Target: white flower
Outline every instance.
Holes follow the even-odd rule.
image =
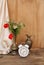
[[[13,25],[14,30],[15,29],[18,28],[17,25]]]
[[[21,21],[20,25],[23,26],[23,23]]]
[[[24,26],[24,25],[21,21],[20,24],[21,28],[25,27]]]

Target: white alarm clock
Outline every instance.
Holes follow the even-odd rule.
[[[29,52],[29,46],[27,45],[20,45],[19,44],[18,49],[19,47],[18,52],[21,57],[25,57],[28,56]]]

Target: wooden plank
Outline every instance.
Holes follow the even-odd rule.
[[[17,21],[16,20],[16,12],[17,14],[16,10],[16,7],[17,3],[16,5],[16,0],[8,0],[8,6],[10,19]]]
[[[38,3],[39,7],[38,5],[39,9],[38,7],[38,38],[39,42],[37,43],[39,43],[41,48],[44,48],[44,0],[39,0]]]
[[[38,43],[37,30],[37,26],[36,13],[37,13],[36,2],[35,0],[18,0],[18,21],[23,21],[21,22],[25,23],[26,26],[24,31],[25,32],[21,33],[21,39],[23,39],[24,40],[26,32],[27,33],[29,33],[27,34],[32,35],[33,43],[33,47],[39,47]],[[23,35],[22,36],[22,34],[23,34]]]

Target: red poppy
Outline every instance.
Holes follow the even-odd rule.
[[[9,26],[9,24],[7,22],[5,25],[4,23],[4,28],[8,28]]]
[[[12,39],[13,38],[13,34],[9,34],[9,37],[7,38]]]

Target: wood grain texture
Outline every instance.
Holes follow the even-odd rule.
[[[10,19],[17,21],[16,20],[16,12],[17,14],[16,9],[16,0],[8,0],[8,6]]]
[[[44,0],[8,0],[9,12],[10,18],[16,21],[16,22],[20,22],[18,21],[22,22],[21,21],[26,25],[24,29],[22,30],[18,36],[17,41],[18,42],[25,41],[26,37],[25,34],[29,33],[27,34],[32,35],[33,45],[32,47],[35,48],[44,48]]]
[[[38,14],[38,35],[39,43],[41,48],[44,48],[44,0],[39,0],[38,5],[39,3]]]
[[[0,58],[0,65],[44,65],[44,49],[32,50],[30,51],[30,55],[27,56],[26,58],[23,58],[19,56],[18,54],[13,56],[12,55],[3,55],[3,57],[2,58]],[[0,57],[1,57],[1,56]]]

